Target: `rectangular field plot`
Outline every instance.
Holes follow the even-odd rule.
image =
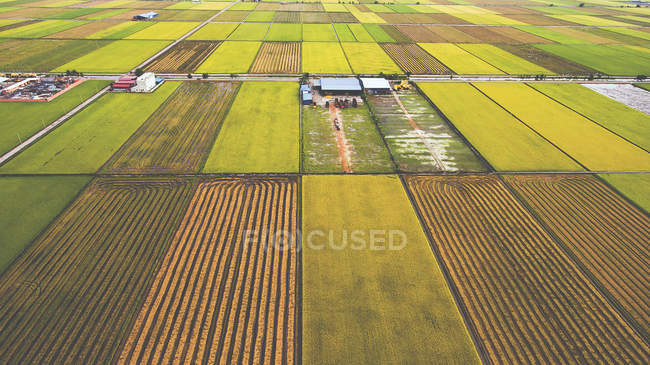
[[[334,42],[338,41],[337,36],[331,24],[302,24],[302,41],[330,41]]]
[[[460,83],[418,83],[419,87],[440,110],[495,169],[499,171],[578,171],[584,169],[564,153],[555,147],[489,99],[470,84]]]
[[[623,307],[625,315],[646,337],[650,330],[650,280],[650,268],[645,263],[650,262],[650,254],[646,248],[650,238],[650,217],[627,202],[595,177],[587,175],[577,176],[553,176],[505,176],[505,181],[515,189],[569,250],[616,302]]]
[[[451,74],[452,71],[416,44],[399,44],[385,43],[380,45],[386,53],[392,58],[394,62],[400,66],[404,72],[410,72],[414,74]]]
[[[184,82],[147,120],[111,158],[102,169],[107,173],[184,173],[199,172],[209,153],[222,121],[239,87],[239,83],[221,82],[200,82]]]
[[[430,364],[432,360],[443,363],[477,364],[479,360],[453,299],[398,177],[394,176],[304,176],[303,181],[303,276],[302,315],[303,361],[307,364],[402,364]],[[400,231],[401,235],[389,234]]]
[[[383,50],[377,43],[340,43],[354,73],[363,74],[373,74],[386,73],[390,74],[395,73],[402,73],[401,70]]]
[[[465,44],[459,46],[468,52],[480,58],[486,62],[509,74],[522,74],[526,75],[539,74],[552,74],[553,72],[526,60],[511,54],[491,44]]]
[[[70,29],[48,35],[46,38],[78,39],[83,38],[95,33],[111,27],[117,23],[93,21]]]
[[[144,294],[181,218],[194,185],[189,181],[175,178],[139,179],[107,179],[96,179],[5,273],[0,280],[0,362],[38,363],[77,362],[111,363],[137,313],[134,309],[142,306]]]
[[[111,43],[104,47],[100,48],[52,70],[54,72],[63,72],[67,70],[76,70],[82,72],[127,72],[170,43],[169,41],[147,40],[119,40]]]
[[[257,54],[262,42],[240,41],[225,41],[198,67],[197,72],[218,73],[244,73],[248,71]]]
[[[90,177],[78,176],[69,177],[0,177],[0,199],[3,203],[3,208],[0,212],[0,257],[0,273],[4,272],[9,265],[40,233],[74,198],[90,180]]]
[[[580,115],[524,84],[506,83],[478,83],[474,85],[493,100],[543,136],[549,141],[574,158],[589,170],[596,171],[643,171],[650,170],[650,154],[586,118]]]
[[[394,168],[387,150],[376,128],[366,105],[360,104],[357,108],[349,107],[342,109],[334,107],[334,103],[330,101],[330,108],[307,106],[303,106],[303,169],[307,172],[392,172]]]
[[[349,65],[341,46],[338,42],[302,42],[302,72],[308,72],[314,74],[347,74],[351,73]]]
[[[70,40],[55,40],[34,39],[30,40],[5,40],[0,48],[0,69],[7,71],[38,72],[46,72],[76,59],[110,44],[110,41]]]
[[[650,354],[650,350],[644,341],[627,323],[565,252],[515,198],[498,178],[493,176],[469,177],[420,177],[405,178],[432,239],[432,243],[449,273],[474,330],[491,363],[590,363],[599,362],[612,363],[643,362]]]
[[[301,24],[292,24],[272,23],[267,35],[265,39],[267,41],[302,41],[302,35]]]
[[[616,190],[647,213],[650,213],[650,174],[644,173],[637,174],[599,174],[600,177]]]
[[[550,44],[534,45],[543,50],[599,71],[606,74],[613,75],[637,75],[650,73],[650,58],[637,55],[633,56],[629,54],[624,46],[616,45],[572,45]]]
[[[94,94],[109,84],[105,81],[85,81],[49,102],[6,102],[0,103],[0,113],[3,117],[0,121],[0,128],[4,132],[0,134],[0,155],[8,151],[12,148],[18,145],[23,141]]]
[[[525,44],[519,45],[514,45],[500,44],[499,47],[512,54],[527,60],[558,74],[571,75],[587,75],[596,73],[598,72],[580,64],[570,61],[566,59],[542,50],[532,45]]]
[[[105,29],[99,31],[88,35],[84,38],[93,39],[122,39],[132,34],[140,31],[148,27],[153,25],[155,23],[143,22],[139,22],[135,23],[129,22],[122,22]]]
[[[47,20],[3,31],[0,32],[0,38],[38,38],[79,26],[87,23],[87,21],[57,20]]]
[[[233,40],[242,41],[262,41],[266,36],[268,32],[270,24],[268,23],[242,23],[232,32],[228,38],[228,40],[235,41]]]
[[[223,40],[227,39],[230,34],[236,29],[239,23],[208,23],[193,34],[187,39],[192,40]]]
[[[566,83],[531,83],[530,85],[542,93],[599,124],[647,151],[650,151],[650,116],[633,108],[629,107],[610,98],[600,94],[581,85]]]
[[[299,166],[299,109],[297,84],[290,82],[244,82],[226,118],[204,168],[203,172],[231,172],[235,173],[252,172],[298,172]]]
[[[373,95],[367,97],[377,119],[377,123],[394,159],[400,171],[411,172],[456,171],[485,171],[487,168],[457,134],[417,91],[402,91],[391,95]]]
[[[101,97],[53,131],[19,154],[0,168],[0,173],[94,173],[102,166],[161,103],[178,87],[179,83],[167,82],[152,94],[108,94]]]
[[[142,309],[136,312],[137,318],[119,358],[118,364],[178,361],[182,363],[195,363],[226,364],[259,362],[291,365],[296,362],[296,289],[298,272],[296,243],[297,233],[298,188],[296,180],[281,178],[257,179],[221,179],[205,180],[200,183],[149,291]]]
[[[191,22],[159,22],[125,38],[127,39],[138,39],[169,40],[173,40],[177,39],[199,25],[199,23]]]
[[[206,60],[209,55],[219,46],[220,42],[200,41],[182,41],[177,44],[160,56],[146,66],[146,71],[150,71],[158,73],[190,73],[195,71],[202,62]]]
[[[267,42],[263,43],[251,68],[250,73],[299,73],[301,62],[300,42]]]
[[[420,46],[453,71],[458,74],[503,74],[504,72],[498,69],[466,51],[454,44],[446,43],[419,43]]]

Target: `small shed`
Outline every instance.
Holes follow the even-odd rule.
[[[354,78],[321,78],[320,81],[321,88],[321,92],[325,94],[332,94],[357,95],[361,94],[362,89],[358,79]]]
[[[301,95],[303,105],[311,105],[313,102],[313,96],[311,92],[309,91],[303,91]]]
[[[156,85],[156,78],[153,72],[147,72],[137,77],[135,81],[135,85],[131,91],[136,92],[149,92],[153,90]]]
[[[383,78],[361,78],[361,82],[366,93],[375,94],[380,94],[387,93],[391,91],[391,87],[389,81]]]
[[[142,13],[134,16],[133,19],[134,20],[150,20],[158,16],[158,13],[151,11],[150,12]]]

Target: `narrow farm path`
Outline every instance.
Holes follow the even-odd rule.
[[[350,154],[349,152],[347,140],[345,136],[342,120],[334,103],[330,102],[329,106],[330,118],[337,142],[340,161],[341,161],[342,171],[346,173],[352,173],[351,167]]]

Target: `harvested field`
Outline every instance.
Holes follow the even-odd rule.
[[[300,49],[301,47],[300,42],[265,42],[261,47],[250,71],[252,73],[300,73],[301,58]]]
[[[94,21],[74,28],[48,35],[46,38],[74,39],[84,38],[91,35],[95,33],[119,24],[120,23],[98,21]]]
[[[181,363],[236,364],[260,363],[295,364],[296,334],[297,236],[298,185],[295,179],[283,178],[259,179],[222,179],[206,180],[200,183],[137,318],[117,363],[157,363],[177,361]]]
[[[391,25],[383,24],[378,26],[391,38],[396,42],[399,43],[410,43],[411,39],[407,36],[398,30],[393,26]]]
[[[495,27],[475,26],[470,27],[456,27],[459,29],[473,37],[474,37],[480,40],[484,43],[488,43],[492,44],[499,43],[514,44],[521,43],[505,35],[490,30]]]
[[[182,84],[147,120],[111,158],[102,169],[108,173],[171,173],[196,172],[200,170],[210,150],[220,128],[223,119],[239,87],[239,83],[223,82],[187,82]]]
[[[219,46],[220,42],[198,41],[182,41],[167,51],[152,62],[146,67],[146,71],[151,71],[159,73],[185,73],[194,72],[203,61]]]
[[[447,24],[454,25],[471,24],[467,21],[459,18],[448,14],[441,14],[436,13],[432,14],[427,14],[432,20],[428,23],[433,24],[440,24],[442,25]]]
[[[422,43],[445,42],[445,40],[441,37],[427,29],[425,26],[417,25],[397,25],[396,28],[402,33],[410,38],[413,42]]]
[[[531,45],[517,45],[501,44],[497,46],[512,54],[527,60],[554,72],[558,74],[575,75],[586,75],[594,73],[597,73],[597,71],[555,55],[544,51]]]
[[[470,177],[420,177],[405,177],[432,239],[432,243],[455,286],[487,358],[494,363],[643,363],[650,355],[650,349],[561,248],[541,227],[498,179],[492,176]]]
[[[403,44],[385,43],[380,45],[388,55],[406,72],[410,72],[414,74],[450,74],[453,72],[435,58],[421,48],[416,44]]]
[[[435,34],[443,40],[443,42],[456,43],[483,43],[480,39],[474,37],[462,31],[460,27],[442,26],[426,26],[427,29]]]
[[[328,13],[324,12],[302,12],[301,15],[301,22],[304,23],[324,23],[328,24],[332,21],[331,20]]]
[[[491,65],[509,74],[523,74],[527,75],[548,74],[552,74],[552,72],[526,60],[513,55],[494,45],[488,44],[463,44],[458,46]]]
[[[523,175],[505,177],[505,181],[518,192],[570,252],[623,308],[627,316],[646,337],[650,331],[650,268],[647,264],[650,260],[647,244],[650,240],[650,217],[623,199],[595,177],[588,175],[557,175],[553,176]]]
[[[0,281],[0,361],[4,363],[111,363],[138,313],[132,309],[142,306],[145,292],[181,218],[194,185],[190,181],[177,178],[136,179],[128,178],[96,179],[84,192],[34,243],[5,273]]]
[[[331,12],[332,13],[328,13],[332,23],[357,23],[358,21],[353,15],[349,13],[345,13]]]
[[[530,33],[525,32],[516,28],[510,27],[491,27],[491,30],[496,33],[503,35],[503,36],[513,40],[514,41],[511,43],[517,44],[521,43],[526,44],[533,43],[538,44],[549,43],[553,42],[545,38],[540,37]]]
[[[301,23],[301,17],[300,12],[286,11],[279,11],[275,13],[275,18],[274,16],[273,22],[280,23]]]

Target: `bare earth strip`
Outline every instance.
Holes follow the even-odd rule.
[[[592,283],[515,198],[498,178],[492,176],[430,177],[405,177],[433,243],[450,275],[488,357],[492,363],[568,364],[604,363],[611,364],[645,363],[650,355],[650,350],[644,341],[609,303]]]
[[[52,226],[13,264],[0,281],[0,363],[28,364],[65,363],[111,363],[137,314],[132,308],[140,308],[146,290],[182,216],[194,185],[191,181],[177,178],[108,178],[95,180]]]
[[[109,173],[149,173],[172,172],[197,172],[202,166],[209,153],[224,116],[236,93],[240,83],[226,82],[192,82],[186,81],[148,119],[108,161],[103,170]]]
[[[207,180],[200,184],[134,325],[119,360],[119,364],[158,363],[192,364],[196,363],[219,364],[246,363],[291,364],[295,362],[296,269],[297,261],[295,246],[297,227],[297,180],[285,178],[269,179],[217,179]]]

